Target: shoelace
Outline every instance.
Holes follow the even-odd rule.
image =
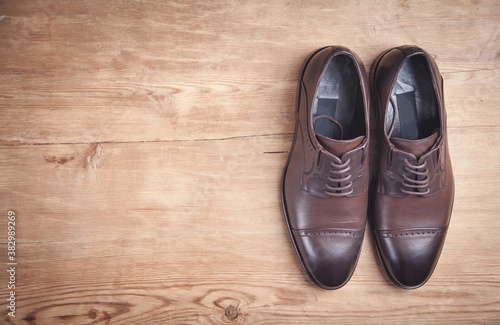
[[[332,117],[328,115],[320,115],[313,118],[313,124],[318,120],[324,118],[328,119],[331,122],[339,129],[339,134],[340,132],[339,138],[341,139],[343,135],[343,129],[341,124],[336,120]]]
[[[390,98],[390,102],[392,106],[393,110],[393,120],[392,120],[390,128],[388,133],[388,137],[390,138],[393,132],[395,127],[395,123],[397,119],[398,115],[398,110],[396,109],[396,105],[391,96]]]
[[[401,192],[412,195],[425,195],[429,193],[430,189],[428,188],[430,179],[428,174],[430,170],[426,167],[427,165],[427,160],[422,164],[418,165],[414,165],[407,160],[409,159],[405,159],[405,170],[413,176],[413,179],[406,175],[403,175],[404,180],[402,183],[403,186],[409,189],[401,188]]]
[[[352,187],[353,183],[351,180],[346,186],[341,184],[348,181],[353,177],[350,173],[345,176],[344,175],[352,168],[349,166],[350,160],[349,158],[347,161],[341,164],[338,164],[333,161],[330,162],[331,168],[329,169],[330,175],[327,179],[326,188],[325,193],[331,196],[346,196],[354,192]]]

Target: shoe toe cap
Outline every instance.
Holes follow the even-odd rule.
[[[294,231],[294,235],[301,258],[308,274],[317,285],[326,289],[337,289],[345,285],[352,275],[354,271],[358,258],[363,238],[364,230],[322,230],[315,231]]]
[[[376,233],[378,244],[379,252],[384,263],[385,268],[392,280],[398,285],[407,289],[412,289],[420,287],[430,278],[439,258],[440,253],[444,243],[446,229],[440,228],[434,229],[415,229],[393,232],[381,231]]]

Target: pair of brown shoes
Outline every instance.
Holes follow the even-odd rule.
[[[369,116],[370,94],[365,68],[356,54],[344,47],[332,46],[317,50],[306,60],[300,76],[297,99],[297,120],[292,148],[285,168],[282,185],[282,197],[284,212],[290,233],[299,258],[311,280],[321,288],[336,289],[344,286],[353,274],[361,250],[367,216],[369,214],[377,251],[388,276],[398,286],[409,289],[420,287],[429,279],[437,263],[444,241],[451,214],[454,192],[454,183],[447,142],[446,121],[443,91],[443,81],[435,62],[424,50],[414,46],[401,46],[385,51],[373,63],[370,81],[373,105],[378,118],[378,170],[369,192]]]

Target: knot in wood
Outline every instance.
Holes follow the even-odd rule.
[[[238,309],[235,307],[231,305],[225,310],[225,317],[232,320],[236,319],[238,316]]]

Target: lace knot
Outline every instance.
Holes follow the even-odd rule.
[[[326,188],[325,193],[331,196],[346,196],[352,193],[354,188],[352,188],[353,182],[349,180],[352,178],[352,174],[348,172],[352,169],[349,165],[350,159],[345,162],[338,165],[334,160],[330,162],[329,176],[327,178],[326,185],[325,183]],[[346,184],[344,183],[349,182]]]
[[[427,167],[427,161],[424,161],[424,163],[415,165],[408,161],[406,158],[404,162],[405,164],[404,169],[411,176],[404,175],[403,173],[403,178],[401,192],[411,195],[418,195],[422,196],[427,194],[430,192],[429,185],[430,178],[428,174],[429,170]]]

